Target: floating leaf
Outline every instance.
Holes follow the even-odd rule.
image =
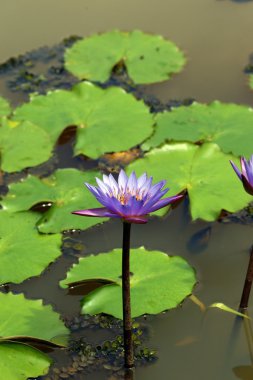
[[[36,378],[47,373],[50,365],[53,361],[48,356],[41,352],[33,348],[26,345],[17,343],[9,342],[0,342],[0,370],[2,379],[7,380],[25,380],[28,378]]]
[[[138,30],[127,33],[115,30],[99,35],[93,35],[77,42],[65,53],[65,65],[66,69],[79,78],[103,82],[109,79],[113,67],[123,61],[126,66],[130,78],[136,83],[143,84],[163,81],[169,79],[172,74],[181,71],[185,63],[185,58],[183,54],[175,44],[159,35],[146,34]]]
[[[1,312],[0,317],[0,337],[7,339],[8,337],[21,336],[28,336],[50,341],[53,338],[59,335],[66,334],[68,333],[68,329],[64,326],[63,322],[59,319],[59,315],[54,311],[50,305],[43,305],[42,300],[29,300],[25,298],[23,294],[14,295],[11,293],[3,294],[5,293],[0,293]]]
[[[194,103],[190,106],[184,106],[176,108],[169,112],[165,112],[156,116],[156,126],[155,131],[151,138],[143,144],[143,149],[147,150],[152,147],[156,147],[169,140],[195,142],[200,141],[217,143],[224,152],[228,153],[232,153],[237,156],[242,155],[248,157],[252,154],[253,126],[253,109],[247,106],[232,104],[224,104],[216,101],[208,105],[198,103]]]
[[[6,116],[11,112],[11,108],[8,101],[2,97],[0,95],[0,118],[4,116]]]
[[[2,169],[7,172],[12,172],[19,171],[27,167],[32,167],[40,164],[48,160],[52,154],[53,145],[47,132],[35,125],[29,122],[19,122],[7,120],[2,120],[2,125],[0,128],[0,141],[1,165]]]
[[[61,247],[61,235],[57,234],[48,236],[44,236],[39,234],[35,226],[38,219],[38,213],[10,213],[6,211],[0,211],[0,283],[2,284],[10,282],[19,283],[32,276],[37,276],[52,262],[61,254],[60,245]]]
[[[63,130],[70,125],[77,125],[77,139],[74,149],[75,155],[82,154],[94,158],[96,158],[107,152],[125,151],[139,144],[147,138],[152,132],[153,119],[147,106],[141,101],[137,101],[132,95],[127,93],[120,88],[111,88],[104,90],[93,85],[87,82],[84,82],[74,87],[72,91],[57,90],[49,93],[45,96],[41,95],[33,96],[30,103],[25,104],[15,110],[15,120],[27,120],[45,129],[50,136],[54,144]]]
[[[89,208],[99,207],[100,205],[91,193],[84,187],[84,181],[95,185],[95,177],[101,174],[95,171],[83,172],[73,169],[61,169],[56,171],[52,176],[41,179],[31,175],[21,182],[15,183],[9,185],[9,192],[1,203],[5,210],[12,212],[28,210],[33,206],[42,202],[51,202],[53,204],[49,210],[43,214],[37,225],[40,232],[47,233],[54,233],[70,229],[86,229],[108,219],[102,218],[95,218],[81,217],[71,214],[72,211]]]
[[[238,312],[238,311],[231,308],[222,303],[214,303],[210,305],[209,308],[217,308],[223,311],[225,311],[233,314],[244,318],[251,319],[250,317],[245,314]]]
[[[176,307],[179,304],[191,293],[196,280],[194,271],[183,258],[175,256],[171,257],[164,253],[157,251],[147,251],[143,248],[132,249],[130,258],[132,275],[130,281],[131,285],[132,317],[136,317],[145,313],[156,314],[168,309]],[[66,286],[66,284],[88,279],[102,279],[115,282],[116,283],[103,286],[92,292],[84,298],[83,303],[82,312],[90,314],[105,313],[110,314],[118,318],[122,318],[121,258],[121,249],[116,249],[109,253],[105,253],[80,259],[67,274],[67,278],[61,282],[61,286]]]
[[[146,154],[144,158],[139,159],[128,166],[128,172],[135,170],[138,175],[148,170],[154,177],[154,182],[163,178],[167,179],[170,190],[170,195],[174,195],[183,190],[187,189],[190,200],[190,206],[191,214],[193,219],[201,218],[208,221],[213,221],[219,216],[222,209],[232,212],[236,212],[246,206],[252,199],[243,189],[242,185],[234,173],[229,162],[230,159],[239,164],[237,158],[231,155],[222,153],[216,144],[207,143],[200,146],[187,143],[173,144],[164,145],[161,149],[155,149]]]

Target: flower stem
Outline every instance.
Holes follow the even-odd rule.
[[[240,309],[247,309],[248,305],[248,302],[252,285],[253,277],[253,246],[252,246],[250,254],[250,257],[247,272],[246,276],[243,290],[240,303]]]
[[[133,350],[132,331],[131,311],[130,294],[130,239],[131,223],[123,222],[123,235],[122,258],[122,289],[123,311],[123,318],[124,340],[124,349],[125,367],[130,368],[134,367],[134,357]]]

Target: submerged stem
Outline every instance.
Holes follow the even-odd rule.
[[[123,311],[123,318],[124,340],[125,368],[132,368],[134,365],[133,344],[132,337],[132,327],[131,314],[130,291],[130,239],[131,223],[123,222],[123,235],[122,258],[122,289]]]
[[[253,246],[252,246],[250,254],[250,257],[247,272],[246,276],[243,290],[240,303],[240,309],[247,309],[248,305],[248,302],[252,285],[253,277]]]

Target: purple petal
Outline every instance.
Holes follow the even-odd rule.
[[[144,183],[140,189],[140,194],[142,191],[142,197],[144,197],[148,194],[149,190],[152,185],[153,177],[151,177],[147,179],[146,182],[147,183]]]
[[[118,194],[118,190],[119,190],[118,184],[114,178],[112,174],[110,174],[109,177],[110,185],[111,189],[116,193],[114,194]]]
[[[104,174],[103,175],[103,181],[106,185],[110,186],[110,181],[108,176]]]
[[[233,162],[233,161],[230,160],[230,162],[233,168],[240,180],[242,180],[242,176],[240,171],[237,167]]]
[[[151,187],[148,193],[149,196],[151,197],[157,194],[157,192],[158,192],[163,188],[166,183],[166,181],[164,180],[162,181],[161,181]],[[168,188],[167,192],[169,190]]]
[[[137,181],[137,189],[140,190],[145,183],[146,183],[147,179],[148,178],[146,173],[145,173],[139,177]]]
[[[127,221],[127,222],[140,224],[144,224],[148,222],[148,219],[147,218],[143,216],[144,217],[138,216],[130,216],[123,219]]]
[[[92,193],[96,198],[98,194],[99,195],[98,189],[94,186],[91,185],[87,183],[85,183],[86,186],[91,193]]]
[[[253,195],[253,185],[248,182],[247,178],[243,175],[242,176],[242,180],[245,191],[249,193],[251,195]]]
[[[125,191],[128,180],[128,178],[124,170],[122,168],[119,174],[118,180],[118,184],[119,188],[123,193]]]
[[[106,184],[98,178],[96,178],[96,181],[99,187],[103,192],[104,194],[109,195],[111,193],[111,189],[110,189],[109,185]]]
[[[90,209],[75,211],[73,211],[72,214],[75,214],[83,216],[98,217],[118,217],[118,215],[114,214],[109,212],[107,208],[92,208],[94,209]]]
[[[150,208],[152,208],[160,199],[161,198],[166,194],[168,190],[166,189],[161,191],[160,191],[154,196],[146,201],[144,204],[142,211],[143,214],[148,214],[150,212]]]
[[[184,197],[184,195],[176,195],[178,196],[174,196],[166,198],[159,200],[156,204],[151,207],[148,213],[153,212],[170,204],[171,204]]]
[[[127,191],[131,193],[130,194],[134,195],[135,193],[136,195],[137,185],[137,178],[135,173],[134,171],[130,174],[127,184]]]
[[[246,173],[242,172],[242,173],[247,179],[251,186],[252,184],[253,186],[253,175],[252,170],[250,164],[246,161],[245,160],[245,165]]]

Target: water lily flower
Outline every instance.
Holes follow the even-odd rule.
[[[110,217],[121,218],[123,221],[131,223],[146,223],[148,214],[175,202],[184,196],[182,195],[178,195],[165,198],[161,198],[167,193],[169,189],[164,187],[166,181],[163,180],[153,185],[152,184],[153,177],[148,177],[146,172],[137,179],[135,172],[132,172],[128,178],[124,170],[121,170],[117,182],[111,174],[108,176],[103,174],[103,181],[97,178],[96,179],[98,186],[93,186],[87,183],[84,183],[87,187],[96,198],[104,207],[75,211],[72,213],[78,215],[96,217]]]
[[[239,178],[242,182],[245,190],[247,192],[251,195],[253,195],[253,154],[250,159],[247,161],[245,157],[241,157],[240,164],[241,162],[241,171],[239,170],[235,164],[231,161],[230,162],[234,170]]]

